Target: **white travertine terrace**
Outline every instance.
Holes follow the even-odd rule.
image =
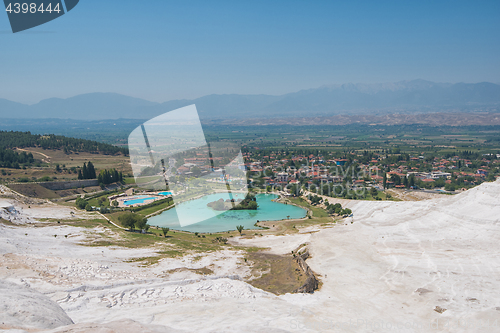
[[[242,244],[269,247],[273,253],[286,253],[307,241],[312,256],[307,262],[323,283],[321,289],[313,294],[291,294],[277,296],[261,291],[237,278],[248,276],[248,267],[241,261],[242,253],[234,251],[211,253],[196,261],[192,255],[176,259],[166,259],[155,265],[144,268],[123,260],[155,254],[153,249],[136,249],[89,247],[76,245],[92,232],[109,232],[103,228],[92,231],[72,227],[36,228],[28,225],[16,226],[0,224],[0,278],[6,283],[12,283],[35,290],[59,305],[75,324],[56,328],[41,323],[37,326],[20,327],[19,321],[2,318],[0,332],[33,332],[303,332],[500,332],[500,181],[486,183],[458,195],[429,200],[410,202],[351,201],[345,205],[353,210],[355,216],[344,223],[309,234],[258,237],[253,241],[234,239]],[[40,218],[44,208],[15,207],[19,212],[18,220]],[[165,274],[173,269],[183,267],[195,269],[209,266],[216,274],[205,277],[187,271]],[[40,306],[36,313],[49,315],[49,307]]]

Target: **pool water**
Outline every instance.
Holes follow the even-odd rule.
[[[243,225],[245,229],[259,229],[253,225],[258,221],[265,221],[276,220],[304,218],[307,212],[302,208],[292,205],[287,205],[272,201],[279,196],[272,194],[258,194],[256,197],[259,208],[256,210],[229,210],[214,216],[214,212],[211,208],[207,207],[207,203],[223,198],[220,194],[211,194],[198,199],[185,202],[180,204],[179,206],[183,205],[182,210],[189,211],[194,220],[199,220],[206,216],[207,218],[198,223],[182,226],[179,222],[175,207],[161,214],[148,219],[148,223],[153,226],[166,227],[173,229],[194,232],[218,232],[232,230],[236,230],[236,226]],[[236,199],[243,198],[243,196],[235,195]]]
[[[147,196],[139,196],[134,199],[125,201],[124,200],[123,204],[129,206],[127,205],[141,204],[149,200],[155,199],[153,198],[155,197]]]
[[[172,195],[172,193],[170,192],[160,192],[157,194],[165,196]]]

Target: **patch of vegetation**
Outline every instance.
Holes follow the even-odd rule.
[[[64,149],[65,153],[76,152],[102,153],[111,155],[120,153],[126,155],[128,154],[128,148],[121,148],[108,144],[87,140],[55,135],[36,135],[29,132],[14,132],[0,131],[0,149],[32,147],[41,147],[44,149]]]
[[[257,210],[258,206],[255,195],[248,193],[245,199],[241,200],[242,199],[235,201],[234,199],[230,200],[228,198],[225,202],[222,198],[216,201],[211,202],[207,203],[207,206],[217,211],[236,210]]]
[[[13,190],[28,197],[37,198],[47,199],[60,198],[60,196],[55,192],[35,183],[27,183],[25,184],[9,184],[8,186]]]
[[[28,166],[32,165],[35,161],[32,153],[28,153],[24,152],[24,151],[20,153],[7,149],[0,148],[0,167],[10,168],[17,169]],[[3,132],[0,132],[0,136],[1,134]]]
[[[173,205],[173,199],[169,197],[170,198],[161,199],[151,203],[143,206],[135,207],[130,208],[130,211],[135,212],[143,216],[149,215],[154,213],[167,207]]]
[[[132,231],[137,229],[140,230],[148,231],[150,227],[147,223],[147,219],[137,214],[135,214],[130,212],[126,212],[120,215],[119,214],[118,220],[121,224],[123,227],[127,228]]]
[[[178,268],[169,270],[165,272],[167,276],[168,275],[173,273],[187,271],[202,275],[210,275],[214,273],[215,272],[207,267],[199,268],[200,269],[195,269],[183,267],[182,268]]]
[[[109,224],[107,220],[97,218],[93,219],[72,219],[70,220],[49,218],[51,219],[38,219],[45,224],[39,226],[47,226],[66,225],[70,226],[86,228],[90,229],[94,228],[98,226],[105,226],[111,228],[119,229],[115,227],[111,224]]]
[[[10,226],[15,226],[15,224],[8,220],[7,220],[0,218],[0,224],[2,224]]]
[[[292,256],[283,256],[259,252],[250,252],[246,257],[247,261],[253,262],[252,272],[253,278],[247,281],[250,284],[255,287],[278,295],[293,292],[304,284],[307,278],[300,268],[299,266]]]
[[[290,198],[289,200],[293,203],[301,207],[308,209],[313,212],[313,217],[317,217],[319,218],[324,217],[328,217],[328,213],[323,209],[314,206],[310,204],[302,198]]]
[[[124,261],[127,262],[131,262],[129,263],[138,262],[142,264],[139,266],[149,266],[157,263],[164,257],[158,256],[154,256],[156,257],[146,257],[134,258],[126,260]]]

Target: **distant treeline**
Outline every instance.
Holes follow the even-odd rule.
[[[106,168],[105,170],[101,170],[100,173],[97,178],[100,185],[101,184],[107,185],[109,184],[117,182],[123,182],[123,173],[119,172],[115,169],[107,170]]]
[[[82,169],[78,170],[78,179],[81,180],[92,179],[96,179],[96,172],[93,164],[91,163],[93,162],[88,162],[88,166],[85,162]]]
[[[35,160],[32,153],[28,153],[24,152],[19,153],[11,150],[5,149],[0,148],[0,167],[19,169],[22,166],[27,166],[33,164]],[[0,138],[0,142],[2,142],[1,140]]]
[[[115,169],[108,170],[104,169],[100,171],[99,175],[96,175],[95,168],[91,161],[83,165],[82,169],[78,170],[78,180],[91,179],[98,179],[99,186],[106,185],[117,182],[123,182],[123,173],[119,172]]]
[[[108,155],[112,155],[120,153],[128,156],[128,148],[121,148],[108,144],[82,139],[78,139],[55,135],[37,135],[26,132],[0,131],[0,149],[32,147],[40,147],[44,149],[64,149],[65,153],[77,152],[100,153]]]

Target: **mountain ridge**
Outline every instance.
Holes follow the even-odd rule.
[[[467,112],[486,107],[496,112],[500,103],[500,85],[488,82],[470,83],[437,83],[419,79],[416,80],[374,84],[352,83],[337,85],[324,85],[318,88],[306,89],[282,95],[211,94],[194,99],[186,99],[172,100],[161,103],[153,102],[116,93],[106,93],[100,92],[83,94],[64,99],[60,98],[49,98],[32,105],[28,105],[0,98],[0,115],[4,118],[47,118],[92,120],[125,118],[130,119],[148,119],[169,111],[195,103],[202,119],[231,118],[256,118],[319,116],[332,116],[342,114],[379,114],[454,111]]]

